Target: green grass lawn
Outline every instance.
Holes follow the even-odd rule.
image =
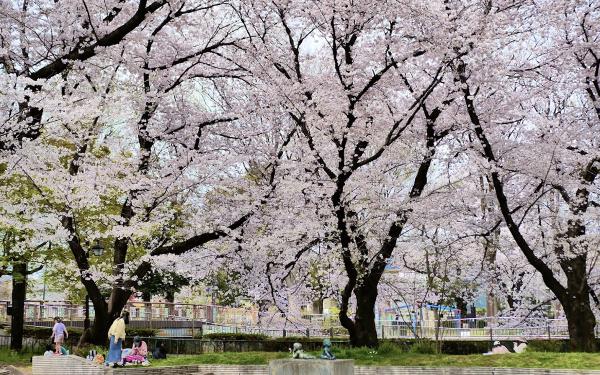
[[[0,365],[28,366],[30,365],[30,360],[33,354],[27,353],[19,353],[11,351],[6,348],[0,348]]]
[[[445,355],[410,353],[389,345],[382,345],[378,351],[366,348],[333,350],[339,359],[354,359],[357,365],[378,366],[413,366],[436,367],[505,367],[575,369],[600,369],[600,353],[568,353],[546,352],[530,352],[522,354],[513,354],[489,356],[484,356],[480,354],[468,355]],[[207,364],[267,365],[270,360],[277,359],[289,358],[290,354],[286,352],[226,352],[224,353],[209,353],[198,355],[169,355],[167,360],[151,360],[151,366],[169,366]],[[29,366],[31,354],[21,354],[12,352],[7,349],[0,349],[0,365]],[[311,353],[317,357],[318,352]]]
[[[379,366],[413,366],[436,367],[505,367],[575,369],[600,369],[600,354],[588,353],[567,353],[533,352],[521,354],[513,354],[489,356],[477,355],[442,355],[409,353],[393,350],[388,350],[384,352],[379,352],[363,348],[361,349],[344,349],[336,351],[338,359],[354,359],[356,365]],[[224,353],[210,353],[199,355],[172,355],[166,360],[152,360],[152,366],[166,366],[204,364],[248,364],[265,365],[271,360],[276,359],[289,358],[289,353],[253,352],[238,353],[232,352]]]

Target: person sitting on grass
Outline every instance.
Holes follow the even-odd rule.
[[[156,359],[166,359],[167,357],[167,351],[164,345],[161,341],[159,341],[153,353],[153,358]]]
[[[484,355],[488,355],[505,354],[509,354],[510,352],[505,346],[500,343],[500,341],[494,341],[492,349],[490,352],[484,353]]]
[[[147,345],[139,336],[135,336],[133,341],[133,345],[131,349],[129,354],[125,358],[125,362],[128,363],[140,364],[147,363],[147,358],[148,352]]]

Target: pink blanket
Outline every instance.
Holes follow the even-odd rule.
[[[147,359],[143,356],[139,355],[130,355],[126,357],[125,358],[125,362],[143,362]]]

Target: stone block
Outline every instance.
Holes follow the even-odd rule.
[[[272,375],[354,375],[354,360],[344,360],[294,359],[285,359],[283,360],[274,360],[269,363],[269,374]]]
[[[72,355],[65,356],[51,356],[53,357],[35,356],[32,359],[32,375],[64,375],[68,374],[87,375],[103,375],[105,371],[103,367],[89,362],[83,358]]]

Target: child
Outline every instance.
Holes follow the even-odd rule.
[[[62,354],[62,349],[61,347],[65,339],[68,338],[68,333],[66,327],[62,322],[61,317],[55,317],[54,319],[55,323],[53,329],[52,336],[51,334],[51,339],[54,338],[55,348],[55,354]]]
[[[52,357],[54,354],[54,352],[51,344],[47,344],[46,347],[46,351],[44,353],[44,357]]]
[[[159,341],[153,353],[153,358],[158,359],[166,359],[167,352],[165,347],[163,343]]]

